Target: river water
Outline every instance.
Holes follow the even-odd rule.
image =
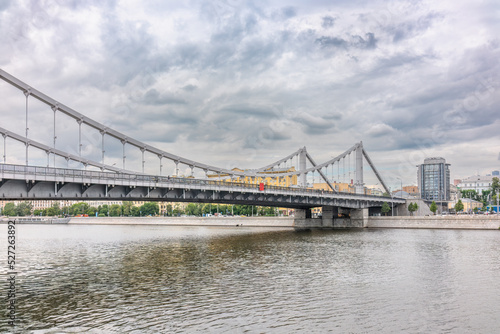
[[[4,302],[0,332],[67,333],[402,333],[499,333],[500,324],[500,231],[363,229],[359,230],[298,232],[266,228],[222,227],[127,226],[51,225],[18,225],[16,237],[17,291],[16,298],[18,323],[16,329],[8,326],[5,318],[7,306]],[[7,226],[0,225],[1,237],[0,244],[3,278],[7,270]],[[0,292],[3,301],[8,294],[3,283]]]

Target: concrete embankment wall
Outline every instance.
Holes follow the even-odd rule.
[[[219,218],[213,217],[108,217],[104,218],[100,217],[75,218],[70,219],[69,224],[90,224],[113,225],[133,225],[138,224],[161,225],[208,226],[236,226],[236,225],[252,227],[281,227],[292,228],[294,225],[294,221],[293,217],[288,218],[274,217],[223,217]]]
[[[415,217],[368,217],[367,228],[415,228],[438,229],[500,229],[500,217],[496,216],[485,216],[451,215],[446,216],[437,216]]]

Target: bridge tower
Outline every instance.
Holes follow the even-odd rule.
[[[304,188],[307,187],[307,181],[306,177],[307,175],[304,171],[306,170],[307,166],[306,167],[307,161],[307,154],[306,147],[303,147],[300,152],[299,155],[299,171],[301,172],[299,176],[299,186]]]
[[[355,193],[358,194],[364,194],[363,170],[363,146],[361,141],[357,146],[356,151],[356,174],[355,189]]]

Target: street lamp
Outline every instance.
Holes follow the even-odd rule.
[[[393,203],[394,205],[393,201],[393,197],[392,190],[393,189],[389,188],[391,197],[391,217],[393,217],[393,208],[394,210]]]
[[[402,179],[401,178],[397,178],[399,181],[400,179],[401,186],[400,190],[401,188],[401,197],[403,195],[402,192],[403,192]]]

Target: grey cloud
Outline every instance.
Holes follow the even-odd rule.
[[[340,38],[327,36],[323,36],[321,37],[316,39],[316,43],[317,42],[323,47],[346,47],[348,43],[347,42],[346,40]]]
[[[156,89],[150,89],[145,93],[141,102],[147,105],[154,105],[177,104],[186,104],[187,102],[183,99],[175,96],[171,94],[167,93],[160,94]]]
[[[324,48],[344,48],[346,49],[352,47],[368,49],[372,49],[376,48],[377,44],[377,40],[375,37],[374,33],[367,33],[364,38],[360,36],[356,35],[357,36],[352,36],[351,40],[347,40],[339,37],[327,36],[322,36],[316,39],[316,42],[320,44]]]
[[[389,25],[383,29],[387,30],[393,37],[392,38],[393,42],[397,43],[407,39],[411,38],[416,35],[429,29],[435,21],[440,19],[444,16],[441,13],[429,13],[423,16],[418,17],[418,19],[406,21],[396,24]]]
[[[136,77],[148,68],[148,64],[152,58],[152,52],[155,42],[153,38],[148,32],[146,23],[121,22],[115,17],[111,16],[106,19],[101,37],[105,49],[107,53],[106,57],[107,61],[104,75],[99,78],[103,86],[113,83],[117,83],[124,86],[131,80]]]
[[[297,14],[296,10],[294,7],[288,6],[289,7],[284,7],[274,12],[271,16],[273,19],[282,20],[286,20],[296,16]]]
[[[326,16],[322,18],[322,24],[321,24],[323,28],[328,29],[326,28],[330,28],[334,26],[335,20],[333,17],[329,16]]]
[[[11,0],[0,0],[0,12],[3,11],[9,7],[11,3]]]
[[[181,88],[186,91],[191,92],[197,89],[198,87],[195,85],[189,84],[183,87]]]
[[[323,133],[323,131],[329,130],[335,127],[335,123],[324,118],[313,115],[309,113],[302,112],[294,116],[292,120],[296,122],[305,128],[305,132],[312,135],[319,135]]]
[[[376,48],[377,44],[377,39],[376,39],[374,34],[372,33],[368,33],[364,36],[366,36],[366,39],[364,39],[360,36],[355,36],[356,40],[357,38],[358,40],[356,44],[361,47],[364,48],[371,49]]]

